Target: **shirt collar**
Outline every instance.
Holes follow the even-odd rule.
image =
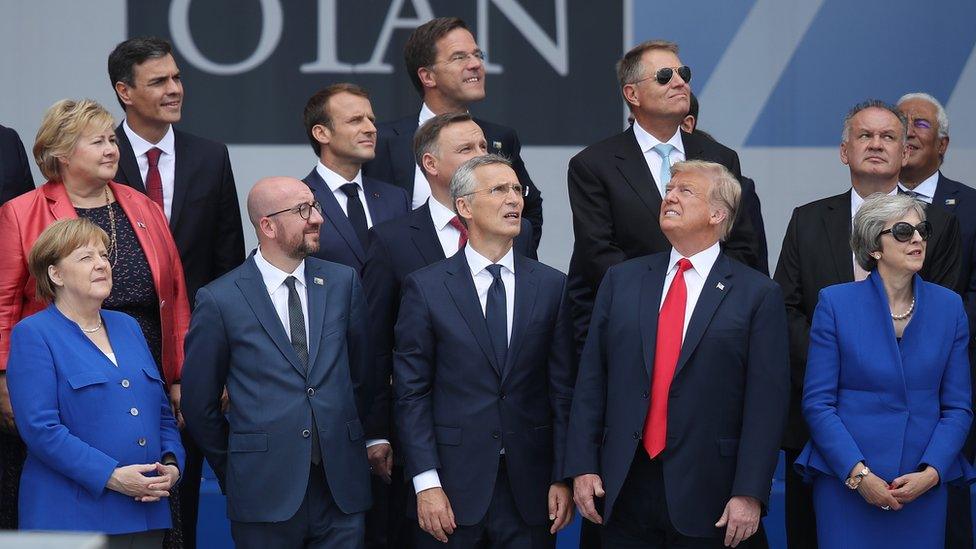
[[[439,231],[444,229],[456,215],[456,213],[445,206],[431,196],[428,200],[428,206],[430,211],[430,215],[436,230]]]
[[[494,263],[480,254],[469,244],[464,247],[464,252],[470,269],[473,276],[477,276],[489,265]],[[496,263],[499,264],[510,272],[514,274],[514,255],[513,248],[510,248],[508,252]]]
[[[692,264],[692,269],[703,279],[705,279],[716,261],[720,252],[720,246],[719,242],[715,242],[712,246],[693,255],[687,258]],[[668,268],[669,273],[673,270],[680,259],[685,258],[676,249],[672,248],[669,261]]]
[[[648,153],[654,146],[663,143],[646,131],[636,121],[633,125],[635,136],[642,153]],[[671,138],[667,142],[684,156],[683,142],[680,133],[680,126]]]
[[[274,293],[284,282],[287,277],[294,276],[301,286],[305,286],[305,264],[304,259],[301,261],[293,272],[289,273],[283,271],[273,265],[265,259],[259,247],[254,255],[256,265],[260,273],[269,294]]]
[[[857,212],[860,208],[864,201],[864,198],[861,197],[856,190],[852,188],[851,191],[851,218],[853,219]],[[896,195],[898,190],[897,184],[888,194],[890,196]]]
[[[173,127],[170,125],[166,133],[159,143],[154,144],[147,141],[137,134],[128,124],[127,119],[123,123],[123,129],[130,143],[135,157],[137,158],[143,155],[152,148],[158,148],[164,153],[172,156],[175,152],[175,140]]]
[[[327,167],[320,161],[316,167],[317,172],[329,188],[331,192],[335,193],[343,185],[347,183],[355,183],[359,188],[361,193],[364,191],[362,181],[361,169],[351,181],[348,181],[343,177]]]
[[[428,121],[436,116],[430,108],[424,102],[419,115],[418,124],[418,128]]]
[[[929,199],[930,202],[936,192],[939,176],[939,172],[938,170],[924,180],[917,186],[913,189],[909,189],[899,182],[898,187],[907,192],[913,192],[924,197]]]

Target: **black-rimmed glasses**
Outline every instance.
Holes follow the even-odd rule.
[[[914,226],[906,222],[897,222],[889,229],[885,229],[879,233],[879,238],[885,234],[890,234],[899,242],[909,242],[916,231],[924,242],[931,236],[932,228],[931,223],[927,221],[922,221]]]
[[[267,214],[265,217],[272,217],[283,213],[290,212],[296,213],[303,219],[307,221],[311,218],[311,212],[313,208],[318,212],[321,217],[322,213],[322,207],[318,201],[314,201],[311,203],[304,203],[272,213]]]

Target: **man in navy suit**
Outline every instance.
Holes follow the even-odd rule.
[[[355,548],[363,546],[364,512],[371,504],[364,432],[361,421],[369,401],[370,355],[367,343],[367,310],[358,277],[352,268],[309,257],[318,247],[322,215],[309,188],[293,178],[270,178],[259,181],[248,195],[247,211],[257,234],[259,248],[244,264],[200,290],[186,341],[183,406],[188,429],[204,451],[225,493],[233,538],[238,548],[297,547]],[[220,397],[225,385],[233,406],[227,417],[221,412]]]
[[[305,129],[310,143],[320,162],[304,179],[321,205],[326,222],[322,226],[321,245],[315,257],[351,266],[359,272],[365,260],[368,229],[375,224],[404,215],[410,211],[409,198],[404,190],[379,180],[362,176],[362,163],[375,158],[376,136],[375,120],[367,91],[354,84],[339,82],[317,92],[307,102],[304,112]]]
[[[15,130],[0,125],[0,205],[11,199],[34,189],[34,183],[23,143]]]
[[[391,403],[392,391],[391,384],[394,329],[400,303],[403,282],[407,275],[421,268],[455,255],[467,238],[467,231],[453,209],[450,192],[450,181],[458,167],[470,158],[487,155],[487,144],[482,130],[467,113],[448,113],[436,116],[423,124],[414,137],[415,158],[424,173],[431,190],[431,196],[426,203],[405,216],[374,226],[370,231],[370,242],[363,271],[363,282],[370,311],[371,343],[376,350],[376,370],[379,385],[366,427],[371,439],[393,441],[396,446]],[[398,452],[395,461],[391,445],[376,444],[368,449],[374,474],[374,507],[367,514],[367,547],[387,547],[401,549],[414,545],[412,523],[404,516],[409,494],[403,481],[402,457]],[[520,231],[514,242],[515,252],[534,259],[531,224],[522,218]]]
[[[633,259],[610,268],[599,289],[575,388],[566,453],[565,475],[574,477],[574,496],[582,514],[591,521],[604,523],[605,547],[734,547],[759,531],[756,542],[764,543],[759,519],[768,499],[789,399],[788,345],[783,300],[778,286],[760,273],[728,258],[718,243],[729,235],[740,203],[740,185],[728,169],[713,162],[685,161],[673,165],[660,210],[659,224],[673,247],[670,251]],[[605,498],[602,517],[597,511],[594,499]]]
[[[927,93],[909,93],[900,98],[896,106],[908,118],[908,160],[901,170],[899,178],[899,188],[906,192],[912,192],[916,198],[955,215],[959,222],[961,247],[958,284],[954,289],[961,295],[970,321],[970,364],[975,368],[976,344],[976,272],[974,268],[976,239],[976,189],[945,177],[940,169],[949,145],[949,120],[945,109],[937,99]],[[974,545],[971,503],[969,487],[948,485],[949,497],[945,548],[954,549],[970,548]],[[975,430],[971,429],[964,452],[971,462],[976,452]]]
[[[415,29],[405,45],[404,57],[407,71],[415,88],[423,100],[419,115],[412,114],[398,120],[378,125],[377,158],[363,166],[366,174],[405,188],[412,198],[412,207],[417,208],[424,204],[431,193],[424,175],[414,160],[413,136],[419,126],[434,116],[451,112],[468,112],[470,105],[486,97],[484,56],[463,20],[456,17],[444,17],[433,19]],[[481,127],[485,135],[490,153],[499,154],[510,159],[522,185],[529,190],[524,202],[524,216],[533,226],[533,252],[537,248],[542,232],[543,217],[541,193],[532,181],[520,156],[521,144],[514,129],[476,118],[475,122]]]
[[[564,274],[514,252],[511,246],[520,229],[523,189],[509,161],[495,154],[470,159],[457,170],[450,186],[456,210],[467,226],[469,241],[460,253],[407,276],[396,329],[394,372],[397,426],[406,461],[406,473],[416,491],[416,515],[423,532],[418,531],[417,544],[421,547],[554,547],[554,533],[569,523],[573,509],[570,490],[562,476],[566,429],[575,373],[571,321],[565,298],[566,280]]]

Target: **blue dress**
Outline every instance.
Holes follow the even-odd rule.
[[[875,270],[866,281],[835,285],[821,291],[812,324],[802,408],[812,436],[794,465],[807,481],[812,481],[819,545],[825,548],[940,549],[944,544],[947,499],[945,482],[969,483],[976,479],[976,472],[960,452],[972,421],[968,351],[968,322],[959,296],[949,290],[914,277],[915,310],[898,344],[894,332],[887,298],[880,276]],[[898,511],[885,511],[867,503],[858,492],[847,489],[842,482],[860,460],[886,482],[931,465],[939,472],[940,484]]]
[[[165,454],[172,453],[183,471],[184,452],[159,371],[136,321],[122,313],[104,310],[100,313],[119,366],[115,366],[83,333],[53,305],[19,322],[12,331],[7,373],[9,390],[17,427],[29,451],[21,479],[19,501],[19,527],[25,529],[97,531],[109,534],[123,534],[171,527],[168,498],[152,503],[142,503],[105,487],[115,467],[160,461]]]

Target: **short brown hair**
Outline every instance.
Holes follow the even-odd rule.
[[[90,243],[97,242],[109,247],[109,238],[105,231],[86,218],[56,220],[42,232],[32,246],[28,255],[28,270],[35,280],[35,290],[37,299],[47,302],[53,301],[56,293],[55,287],[48,274],[48,268],[69,255],[75,250]]]
[[[686,172],[702,173],[710,178],[711,184],[708,199],[711,204],[718,207],[726,212],[726,217],[721,228],[720,240],[725,241],[729,236],[738,214],[741,198],[741,185],[734,175],[724,165],[713,162],[698,160],[688,160],[675,163],[671,168],[672,177],[679,173]]]
[[[436,60],[436,42],[441,38],[453,30],[459,28],[467,29],[465,22],[457,17],[443,17],[433,19],[417,27],[407,40],[404,50],[404,57],[406,68],[412,83],[422,98],[424,94],[424,88],[417,73],[420,68],[432,66]]]
[[[656,39],[643,42],[635,46],[627,52],[616,64],[616,71],[619,84],[622,88],[624,85],[633,83],[644,77],[641,60],[645,52],[651,50],[663,50],[670,51],[676,55],[680,52],[677,44],[673,42],[665,40]]]
[[[450,125],[473,120],[470,114],[465,112],[456,112],[437,115],[426,122],[416,131],[413,141],[413,146],[415,162],[426,176],[426,172],[423,167],[423,156],[428,153],[433,154],[437,154],[437,141],[442,130]]]
[[[333,129],[331,118],[328,113],[326,107],[330,98],[341,93],[347,93],[369,99],[369,95],[366,89],[356,84],[343,82],[331,85],[317,92],[310,97],[306,104],[303,115],[307,137],[317,157],[321,154],[321,144],[313,137],[312,128],[317,125],[323,125],[330,129]]]
[[[83,133],[93,126],[99,130],[114,128],[114,117],[105,108],[95,101],[90,99],[77,100],[65,99],[55,103],[46,112],[36,135],[33,151],[35,161],[43,175],[54,182],[62,179],[60,159],[69,156]]]

